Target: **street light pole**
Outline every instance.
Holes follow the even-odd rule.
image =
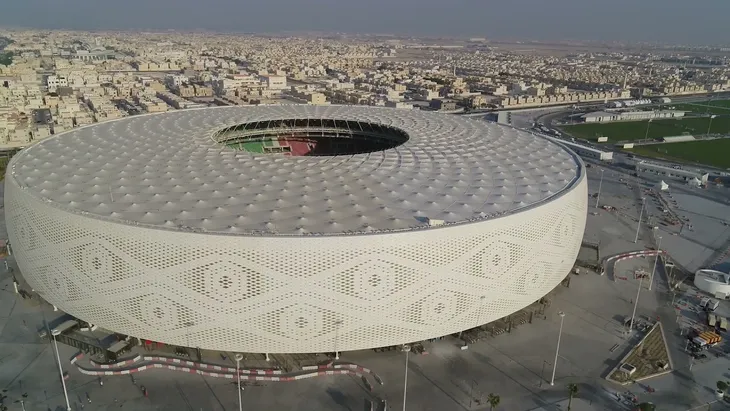
[[[407,381],[409,358],[409,353],[411,349],[410,345],[405,344],[407,345],[403,345],[403,350],[406,354],[405,364],[404,377],[404,381],[403,402],[403,411],[406,411],[407,386]]]
[[[598,208],[600,196],[602,185],[603,176],[604,172],[604,169],[601,169],[601,176],[600,178],[598,192],[596,198],[596,204],[595,208]]]
[[[67,408],[67,411],[72,411],[69,400],[62,368],[57,342],[55,337],[61,332],[54,330],[51,333],[54,345],[56,355],[58,363],[59,371],[63,389],[64,394]]]
[[[709,135],[710,133],[712,122],[712,120],[717,116],[715,115],[711,115],[710,118],[706,135]]]
[[[634,243],[638,242],[639,233],[644,210],[646,201],[646,197],[642,197],[642,205],[639,218],[637,225],[637,228]]]
[[[641,288],[643,281],[644,276],[642,275],[640,279],[639,285],[637,289],[637,294],[635,299],[634,306],[630,323],[629,334],[633,330],[633,326],[637,308],[640,294]]]
[[[645,134],[645,139],[643,140],[647,140],[648,138],[648,136],[650,125],[652,121],[652,119],[649,119],[647,123],[647,126]]]
[[[560,311],[558,313],[561,318],[560,326],[559,331],[555,356],[555,360],[553,366],[552,379],[551,377],[550,385],[553,387],[556,373],[557,360],[558,362],[560,344],[563,325],[565,314],[564,312]]]
[[[336,327],[335,332],[335,342],[334,346],[335,354],[335,360],[339,360],[340,358],[339,356],[338,345],[339,327],[341,323],[341,321],[337,321],[335,324]]]
[[[650,277],[650,281],[648,289],[650,292],[652,287],[653,282],[653,278],[656,270],[656,267],[658,263],[658,259],[660,258],[661,250],[661,244],[662,238],[660,235],[658,238],[657,254],[656,255],[655,261],[653,265],[652,272]]]
[[[243,358],[243,354],[238,353],[236,355],[235,353],[236,367],[237,380],[238,390],[238,397],[239,411],[242,411],[242,399],[241,388],[240,367],[240,362]]]

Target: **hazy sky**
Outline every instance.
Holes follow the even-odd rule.
[[[312,31],[364,33],[383,33],[446,36],[469,36],[493,38],[661,41],[675,43],[730,43],[730,0],[417,0],[0,0],[0,25],[48,28],[95,29],[203,29],[251,32]]]

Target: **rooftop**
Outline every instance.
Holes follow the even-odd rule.
[[[131,117],[80,128],[41,141],[13,157],[8,180],[55,207],[114,222],[167,229],[238,235],[328,235],[365,233],[426,228],[429,220],[443,220],[446,225],[494,218],[545,202],[572,186],[581,176],[580,162],[569,150],[544,138],[504,126],[437,113],[358,106],[289,106],[228,107],[210,108]],[[290,119],[334,119],[383,125],[404,132],[409,138],[400,145],[380,151],[333,156],[266,154],[236,150],[215,140],[223,130],[242,124]]]

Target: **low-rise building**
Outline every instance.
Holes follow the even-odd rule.
[[[669,110],[655,110],[653,111],[643,111],[617,112],[601,111],[588,113],[581,116],[582,120],[587,123],[598,123],[624,121],[632,121],[652,119],[667,119],[684,117],[685,113],[684,111]]]
[[[454,111],[457,107],[455,102],[450,100],[438,99],[434,99],[430,101],[429,106],[432,109],[442,111]]]
[[[265,82],[267,88],[271,90],[283,90],[287,88],[287,80],[285,76],[273,75],[264,75],[261,80]]]

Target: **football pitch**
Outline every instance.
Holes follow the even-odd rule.
[[[638,146],[633,149],[627,151],[643,156],[655,158],[660,158],[672,161],[698,163],[726,169],[730,169],[730,139],[725,138],[723,139],[707,140],[676,143],[669,143]]]
[[[650,124],[647,120],[641,121],[613,122],[609,123],[592,123],[563,126],[562,130],[574,137],[594,141],[601,137],[608,137],[608,144],[624,141],[628,142],[646,139],[658,139],[664,137],[687,135],[702,136],[708,133],[708,126],[710,134],[723,134],[730,133],[730,110],[728,110],[728,117],[717,117],[713,119],[709,117],[691,117],[679,119],[652,120]]]
[[[690,103],[668,104],[660,107],[664,109],[671,107],[675,110],[690,112],[699,114],[730,115],[730,100],[711,100],[702,102]]]

